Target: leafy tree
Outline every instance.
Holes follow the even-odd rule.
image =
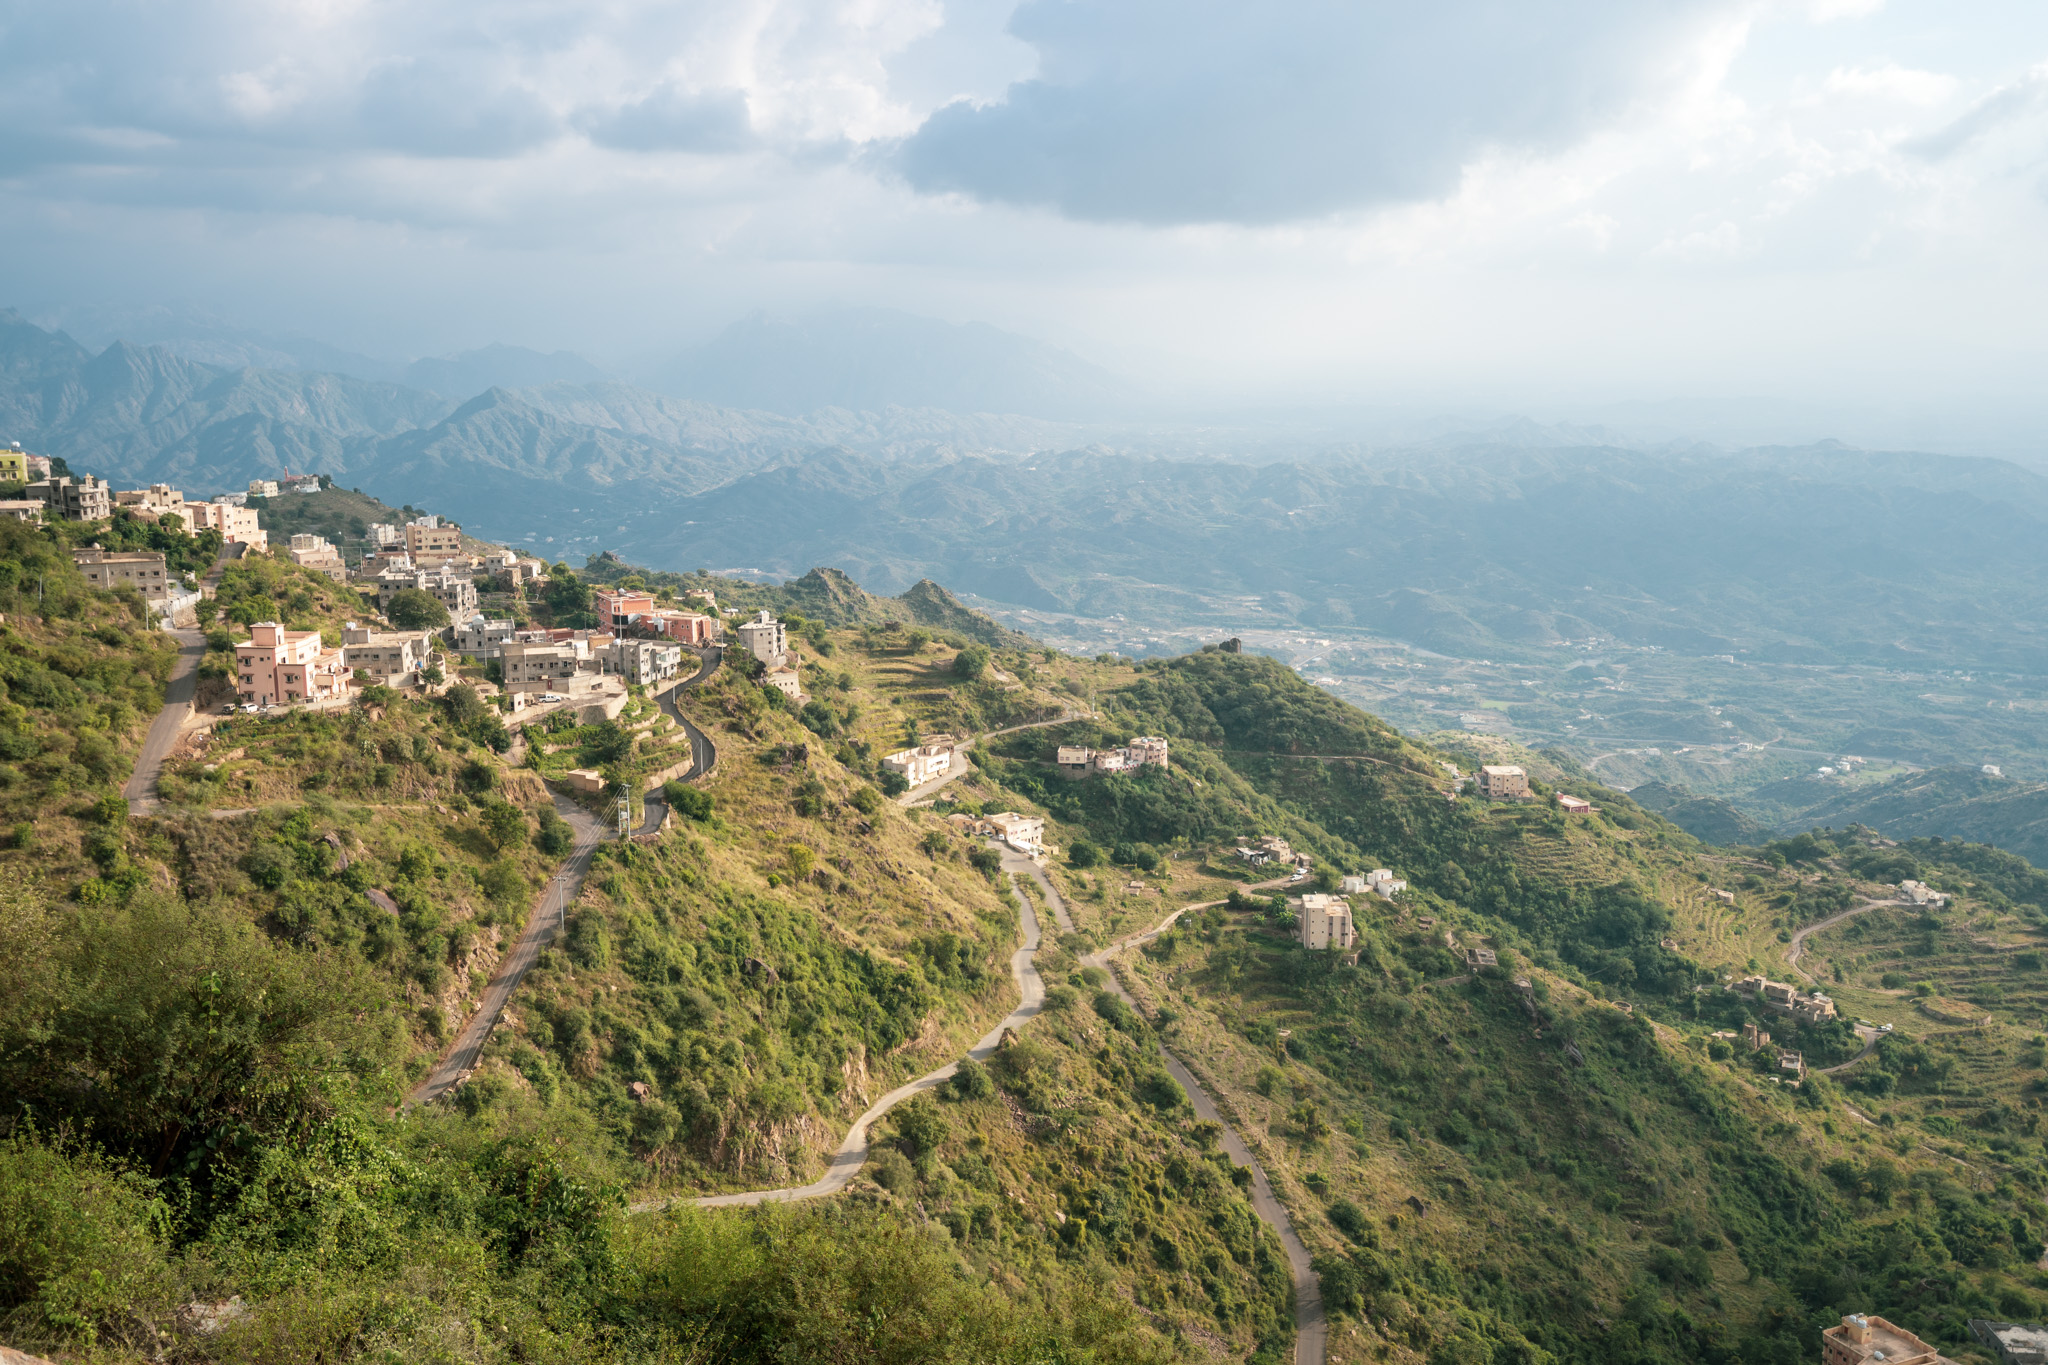
[[[510,801],[492,800],[485,805],[481,818],[486,832],[501,850],[525,839],[527,832],[527,820],[524,812]]]
[[[969,864],[991,881],[995,881],[1000,873],[1002,865],[1002,854],[997,850],[982,844],[969,851],[968,858]]]
[[[1100,865],[1103,859],[1103,853],[1099,846],[1086,838],[1076,837],[1069,842],[1067,854],[1069,864],[1076,868],[1090,868]]]
[[[933,1160],[951,1133],[950,1124],[943,1113],[928,1095],[918,1095],[895,1109],[890,1116],[898,1143],[915,1164],[924,1169]]]
[[[977,680],[984,676],[990,666],[991,654],[987,646],[976,643],[964,647],[956,654],[951,666],[956,676],[969,681]]]
[[[119,908],[79,909],[57,934],[43,934],[41,916],[0,916],[0,957],[9,962],[13,985],[0,995],[0,1093],[15,1114],[90,1125],[97,1143],[155,1173],[199,1176],[249,1135],[278,1134],[325,1111],[327,1080],[381,1061],[368,1019],[378,1011],[378,994],[361,968],[342,954],[307,954],[269,939],[241,912],[224,905],[186,904],[143,892]],[[82,1074],[95,1078],[88,1088],[75,1083]]]
[[[517,905],[525,896],[529,888],[526,878],[515,862],[502,859],[489,865],[480,877],[480,884],[487,897],[495,904],[507,908]],[[520,822],[523,828],[525,818],[521,815]]]
[[[856,790],[849,799],[851,804],[864,815],[873,816],[881,810],[884,803],[881,793],[872,785],[863,785]]]
[[[801,883],[809,879],[813,872],[816,862],[816,856],[813,850],[801,843],[791,842],[785,847],[785,861],[793,881]]]
[[[964,1058],[958,1064],[954,1074],[947,1083],[947,1091],[953,1098],[964,1101],[982,1100],[992,1097],[995,1092],[994,1082],[986,1067],[972,1058]]]
[[[420,588],[406,588],[394,593],[386,609],[385,615],[396,628],[403,630],[419,630],[443,628],[450,624],[449,614],[444,604],[434,595]]]
[[[574,833],[572,828],[550,805],[541,808],[538,827],[534,835],[535,846],[550,857],[562,857],[567,855],[574,843]]]

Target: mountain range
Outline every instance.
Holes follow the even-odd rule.
[[[654,567],[743,567],[786,578],[825,562],[886,593],[931,578],[1001,606],[1230,626],[1246,620],[1371,630],[1448,653],[1527,649],[1600,635],[1665,649],[1815,664],[1958,665],[2048,673],[2048,568],[2038,551],[2048,527],[2048,479],[2002,461],[1816,446],[1797,449],[1627,448],[1600,434],[1519,426],[1397,450],[1302,445],[1288,458],[1232,449],[1227,433],[1158,429],[1116,445],[1086,425],[937,408],[822,409],[799,417],[667,396],[608,380],[488,389],[460,401],[391,381],[305,371],[223,367],[119,340],[98,353],[10,314],[0,316],[0,433],[125,483],[168,479],[205,492],[285,469],[312,470],[446,512],[480,533],[568,553],[611,549]]]

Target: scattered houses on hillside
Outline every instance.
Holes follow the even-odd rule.
[[[1767,1010],[1792,1016],[1805,1023],[1821,1023],[1835,1020],[1838,1016],[1836,1005],[1828,996],[1820,992],[1806,993],[1787,983],[1772,981],[1757,974],[1737,980],[1730,988],[1737,993],[1752,996]]]
[[[1078,746],[1058,746],[1055,757],[1059,775],[1070,780],[1079,780],[1099,775],[1134,771],[1147,766],[1170,768],[1168,740],[1158,736],[1138,736],[1124,746],[1101,750]]]
[[[1902,898],[1917,906],[1933,905],[1938,908],[1945,906],[1950,898],[1947,894],[1935,890],[1920,881],[1908,879],[1897,884]]]
[[[1241,844],[1234,851],[1234,856],[1253,867],[1263,867],[1276,862],[1305,864],[1309,859],[1307,854],[1296,855],[1287,840],[1274,836],[1263,836],[1248,844]]]

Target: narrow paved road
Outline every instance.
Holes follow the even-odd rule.
[[[690,742],[692,755],[691,769],[680,780],[695,781],[714,770],[717,762],[716,746],[709,736],[682,714],[675,701],[677,693],[701,686],[718,668],[723,652],[715,647],[706,651],[704,662],[697,673],[656,694],[656,699],[663,712],[676,722]]]
[[[959,1067],[955,1060],[885,1094],[852,1124],[823,1176],[809,1185],[687,1199],[689,1203],[706,1207],[747,1206],[815,1198],[839,1192],[857,1176],[869,1154],[871,1126],[899,1104],[950,1079]],[[1029,900],[1011,879],[1011,892],[1017,903],[1023,943],[1011,956],[1010,971],[1020,990],[1020,1003],[966,1054],[979,1062],[994,1054],[1005,1030],[1019,1030],[1041,1011],[1045,988],[1031,958],[1041,943],[1040,926]],[[646,1201],[629,1206],[631,1212],[647,1212],[667,1207],[682,1197]]]
[[[1194,1075],[1163,1045],[1158,1048],[1163,1063],[1188,1094],[1197,1116],[1220,1125],[1222,1146],[1233,1162],[1252,1171],[1254,1212],[1278,1233],[1288,1257],[1296,1294],[1296,1365],[1323,1365],[1326,1348],[1326,1325],[1319,1284],[1308,1254],[1256,1157],[1224,1118]],[[822,1197],[843,1190],[858,1174],[868,1157],[871,1126],[901,1102],[943,1083],[958,1071],[956,1060],[887,1093],[854,1121],[823,1176],[809,1185],[693,1198],[678,1196],[644,1201],[628,1206],[631,1212],[653,1212],[685,1200],[700,1207],[749,1206]],[[1024,942],[1011,957],[1011,972],[1020,989],[1020,1004],[966,1054],[979,1061],[993,1054],[1005,1030],[1019,1030],[1041,1012],[1045,988],[1031,958],[1041,943],[1041,929],[1031,901],[1016,883],[1018,874],[1031,878],[1062,931],[1074,929],[1064,902],[1038,863],[998,843],[1017,907]],[[1178,908],[1151,930],[1128,937],[1082,960],[1108,971],[1111,989],[1127,1002],[1135,1005],[1109,963],[1114,954],[1148,941],[1169,930],[1182,915],[1220,901]]]
[[[1833,1066],[1815,1069],[1818,1074],[1834,1074],[1845,1070],[1869,1056],[1875,1050],[1884,1035],[1878,1029],[1859,1024],[1853,1026],[1854,1033],[1865,1041],[1863,1048],[1849,1059]]]
[[[132,816],[152,814],[160,805],[157,788],[163,765],[193,711],[193,701],[196,691],[196,671],[206,649],[204,631],[197,629],[169,631],[179,642],[180,650],[167,683],[164,704],[152,722],[130,778],[123,790]]]
[[[476,1064],[482,1050],[520,981],[563,925],[567,903],[577,898],[594,852],[606,832],[606,825],[569,800],[555,795],[555,808],[575,830],[576,842],[570,855],[547,886],[536,896],[525,931],[510,952],[503,957],[474,1014],[430,1072],[405,1100],[406,1108],[436,1099],[450,1092]]]
[[[946,774],[906,791],[895,798],[898,804],[907,807],[931,798],[942,789],[971,771],[971,765],[964,756],[981,740],[1026,730],[1064,724],[1077,720],[1091,718],[1086,712],[1073,712],[1053,719],[1019,725],[982,733],[962,741],[953,748],[953,761]]]
[[[130,779],[123,790],[133,816],[152,814],[160,805],[157,789],[162,767],[183,728],[192,715],[196,686],[196,671],[205,651],[204,630],[196,628],[169,632],[180,642],[180,652],[166,686],[165,703],[151,724]],[[224,545],[202,583],[202,590],[217,586],[225,567],[240,555],[240,544]]]
[[[1249,1169],[1253,1178],[1252,1203],[1256,1214],[1276,1232],[1286,1252],[1295,1289],[1296,1365],[1323,1365],[1326,1353],[1327,1321],[1320,1294],[1320,1282],[1311,1265],[1311,1257],[1294,1228],[1289,1213],[1273,1191],[1267,1176],[1252,1151],[1226,1120],[1189,1069],[1162,1044],[1157,1049],[1168,1071],[1184,1088],[1197,1115],[1221,1126],[1221,1145],[1235,1165]],[[1110,988],[1128,1004],[1136,1005],[1114,970],[1112,960],[1118,953],[1153,940],[1171,928],[1182,915],[1218,902],[1188,906],[1174,912],[1153,929],[1120,941],[1082,959],[1084,964],[1108,970]]]
[[[1806,939],[1811,935],[1825,930],[1874,909],[1909,904],[1899,899],[1869,900],[1857,906],[1844,910],[1796,931],[1789,942],[1786,958],[1788,968],[1804,977],[1810,984],[1817,980],[1797,965],[1804,952]]]

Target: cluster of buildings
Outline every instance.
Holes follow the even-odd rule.
[[[1305,866],[1312,861],[1309,854],[1294,852],[1287,840],[1274,836],[1263,836],[1254,841],[1236,846],[1233,855],[1251,867],[1263,867],[1275,863]]]
[[[722,643],[724,626],[715,615],[704,612],[660,606],[652,595],[642,591],[601,588],[592,592],[593,609],[601,625],[621,635],[630,634],[656,636],[694,647],[701,647]],[[781,655],[787,645],[784,639],[773,652]],[[691,595],[702,599],[710,599],[709,593]],[[755,658],[765,657],[760,651],[755,651]],[[775,622],[776,629],[781,631],[781,623]]]
[[[433,630],[381,631],[353,622],[345,624],[341,646],[326,646],[319,631],[292,631],[273,621],[252,625],[249,641],[236,645],[236,692],[246,705],[267,706],[345,699],[352,694],[358,670],[375,683],[397,687],[413,687],[438,654]]]
[[[248,484],[246,496],[251,497],[270,498],[286,494],[319,494],[323,488],[322,480],[316,475],[287,475],[282,480],[252,479]]]
[[[1059,746],[1056,753],[1057,770],[1064,779],[1078,780],[1100,775],[1134,771],[1147,766],[1170,768],[1168,740],[1157,736],[1140,736],[1121,747],[1099,750],[1078,746]]]
[[[1343,877],[1339,889],[1346,894],[1376,894],[1390,901],[1407,889],[1408,883],[1398,877],[1389,869],[1374,869],[1363,875],[1350,874]]]
[[[1902,898],[1916,906],[1932,905],[1938,908],[1945,906],[1950,898],[1948,894],[1936,891],[1920,881],[1908,879],[1897,884]]]
[[[1736,992],[1754,997],[1766,1010],[1791,1016],[1804,1023],[1814,1024],[1833,1021],[1839,1017],[1835,1003],[1826,995],[1820,992],[1806,993],[1789,984],[1769,980],[1759,975],[1752,975],[1736,981],[1730,988]]]

